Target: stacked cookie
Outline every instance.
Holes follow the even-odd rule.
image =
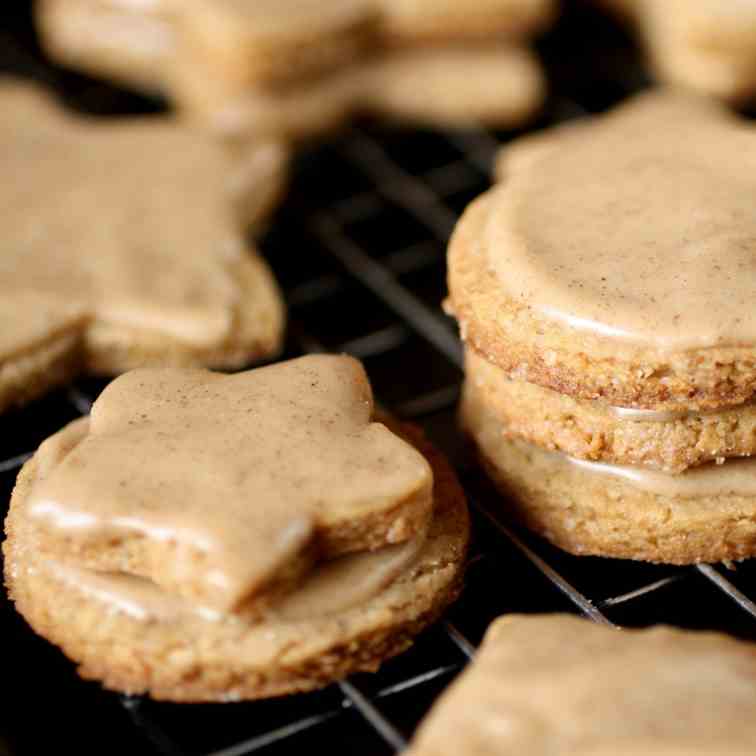
[[[370,384],[361,365],[350,357],[316,355],[232,375],[177,368],[135,370],[113,381],[96,400],[90,416],[73,422],[45,441],[21,470],[6,521],[5,580],[16,607],[38,633],[60,646],[80,667],[80,673],[118,690],[178,701],[229,701],[265,697],[313,689],[356,671],[376,669],[381,661],[407,648],[415,634],[432,622],[459,592],[468,535],[468,517],[463,494],[447,462],[410,426],[375,422]]]
[[[461,418],[496,483],[511,497],[512,510],[528,525],[570,552],[674,563],[739,559],[756,553],[756,460],[747,459],[756,451],[756,413],[750,401],[756,388],[756,317],[751,298],[756,289],[755,224],[750,205],[756,162],[756,136],[748,126],[710,102],[669,94],[643,95],[610,114],[515,143],[500,159],[501,182],[467,209],[455,232],[449,252],[449,299],[466,341],[467,376]]]
[[[247,227],[262,220],[281,195],[286,173],[287,149],[277,142],[249,141],[231,147],[165,117],[147,117],[105,121],[78,116],[59,106],[51,95],[29,84],[9,79],[0,81],[0,107],[5,115],[0,123],[0,157],[11,180],[3,184],[0,301],[4,327],[0,335],[0,409],[27,401],[83,371],[112,374],[143,365],[194,365],[233,368],[277,353],[281,347],[285,314],[278,288],[268,267],[243,236]]]
[[[712,0],[598,0],[599,4],[604,5],[635,26],[655,73],[663,81],[731,101],[739,102],[752,99],[756,91],[756,5],[749,2],[726,2]]]
[[[479,121],[501,126],[518,125],[540,105],[544,89],[541,71],[524,42],[543,27],[555,13],[553,0],[484,0],[463,4],[422,0],[252,0],[245,2],[206,0],[163,0],[139,4],[118,0],[40,0],[36,8],[43,44],[53,59],[97,75],[105,75],[138,89],[162,92],[186,115],[225,134],[254,133],[295,139],[333,128],[354,111],[386,114],[407,120],[456,125]]]

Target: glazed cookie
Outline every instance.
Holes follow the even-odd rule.
[[[640,630],[613,630],[569,615],[531,616],[513,615],[500,618],[491,625],[475,661],[441,697],[417,734],[407,756],[507,756],[515,754],[538,756],[745,756],[753,751],[756,729],[751,713],[756,689],[756,657],[752,645],[718,633],[685,631],[663,626]]]
[[[468,380],[483,397],[489,410],[499,423],[505,437],[523,439],[547,449],[559,451],[581,459],[625,465],[638,465],[672,473],[679,473],[690,467],[714,461],[723,462],[726,458],[748,456],[756,453],[756,407],[752,402],[729,409],[707,412],[697,412],[683,409],[658,411],[616,407],[595,401],[579,400],[535,384],[510,379],[503,370],[467,348],[465,358],[465,372]]]
[[[460,415],[463,427],[476,446],[484,467],[505,498],[502,504],[515,519],[570,553],[676,564],[738,560],[756,555],[756,459],[728,460],[724,465],[706,464],[675,475],[641,467],[588,461],[548,450],[509,435],[499,417],[472,382],[466,382]]]
[[[287,152],[277,143],[224,147],[165,118],[142,118],[109,123],[68,113],[35,87],[7,80],[0,82],[0,99],[4,116],[0,124],[1,148],[8,181],[0,215],[3,250],[0,272],[5,327],[0,338],[0,408],[31,398],[76,372],[116,373],[136,366],[165,364],[234,367],[278,352],[282,334],[283,308],[276,284],[263,261],[248,246],[242,231],[250,222],[259,222],[281,193]]]
[[[544,80],[530,51],[520,47],[484,46],[468,47],[448,45],[396,51],[389,55],[374,56],[367,61],[306,83],[277,90],[259,91],[209,107],[203,102],[200,107],[213,131],[228,136],[245,133],[269,135],[295,140],[338,128],[355,112],[367,112],[416,124],[433,124],[451,128],[477,125],[481,123],[512,125],[528,118],[539,105],[544,93]]]
[[[754,412],[752,401],[756,383],[756,318],[750,301],[756,278],[750,242],[756,230],[747,203],[754,165],[749,162],[756,140],[754,129],[714,103],[681,95],[654,93],[643,95],[609,115],[564,126],[514,143],[496,162],[500,183],[468,207],[449,244],[449,309],[456,314],[466,346],[467,375],[461,419],[495,482],[509,498],[504,505],[524,523],[569,552],[681,564],[746,558],[756,553],[756,461],[730,459],[754,454]]]
[[[464,339],[476,352],[515,379],[528,381],[580,399],[601,400],[614,406],[659,410],[715,410],[749,401],[756,388],[756,316],[750,301],[756,278],[749,242],[756,230],[748,203],[754,173],[751,158],[756,135],[751,127],[708,101],[656,92],[639,97],[610,114],[533,141],[527,138],[520,159],[516,141],[504,166],[507,178],[469,206],[456,228],[449,249],[449,308],[457,315]]]
[[[431,3],[426,0],[340,0],[324,4],[311,0],[250,2],[197,0],[161,0],[144,7],[118,0],[43,0],[35,6],[43,43],[50,55],[62,63],[142,89],[163,92],[187,116],[226,135],[250,134],[292,138],[306,137],[337,126],[354,112],[378,114],[413,121],[458,125],[481,122],[504,126],[519,124],[537,109],[545,93],[542,74],[531,53],[518,45],[542,28],[554,14],[552,0],[482,0],[466,6],[463,14],[453,2]]]
[[[734,102],[750,101],[756,93],[756,5],[751,2],[724,2],[713,0],[597,0],[603,5],[634,24],[656,74],[665,82]]]
[[[178,701],[218,701],[265,697],[312,689],[356,671],[375,669],[382,660],[407,648],[413,636],[434,619],[458,593],[469,525],[463,494],[449,466],[412,427],[375,423],[370,385],[360,363],[348,357],[318,355],[227,376],[196,369],[140,369],[114,380],[95,402],[90,417],[76,421],[46,441],[20,472],[6,523],[5,576],[11,598],[32,627],[77,662],[81,675],[122,691]]]

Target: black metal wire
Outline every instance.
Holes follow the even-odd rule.
[[[465,591],[444,620],[421,636],[411,651],[386,663],[376,675],[360,675],[322,691],[273,702],[181,707],[102,692],[94,685],[76,681],[72,666],[28,631],[5,601],[0,626],[13,640],[13,653],[6,658],[7,685],[22,686],[29,675],[46,680],[41,692],[46,719],[56,721],[48,742],[72,745],[79,752],[133,752],[219,756],[313,752],[327,742],[329,752],[380,756],[400,752],[431,703],[473,655],[490,620],[504,612],[573,611],[603,624],[636,626],[662,621],[687,627],[719,629],[756,640],[756,568],[750,564],[677,568],[570,556],[510,525],[505,502],[477,471],[456,431],[455,407],[462,377],[461,349],[453,324],[439,308],[444,295],[445,243],[464,205],[487,187],[490,163],[502,137],[481,129],[452,134],[407,132],[361,127],[301,155],[285,206],[274,220],[262,247],[282,284],[290,313],[288,357],[315,351],[346,351],[364,359],[379,401],[396,414],[419,422],[459,469],[473,509],[475,535]],[[597,80],[593,58],[581,69],[569,40],[584,23],[598,24],[591,15],[564,20],[556,35],[542,45],[546,60],[556,61],[558,97],[553,97],[544,124],[603,108],[643,83],[632,64],[618,62],[613,76]],[[45,436],[87,411],[104,383],[83,379],[26,409],[0,418],[0,482],[8,495],[16,472]],[[77,729],[65,729],[95,707],[108,727],[107,747],[91,745]],[[13,722],[0,731],[20,753],[31,753],[45,734]],[[622,40],[603,27],[591,37],[595,45],[609,45],[612,61],[623,54]],[[36,61],[30,74],[54,81],[59,77],[40,76]],[[592,74],[589,86],[580,77]]]

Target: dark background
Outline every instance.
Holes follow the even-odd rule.
[[[73,665],[55,648],[31,632],[6,599],[0,602],[2,701],[0,708],[0,754],[107,754],[312,753],[377,755],[394,753],[384,728],[408,738],[434,698],[464,666],[468,645],[477,645],[489,621],[502,612],[572,611],[630,626],[666,621],[686,627],[718,628],[756,639],[753,567],[745,564],[736,570],[662,567],[568,556],[508,525],[504,504],[475,470],[455,428],[454,408],[462,374],[453,326],[438,307],[445,293],[444,243],[461,209],[489,185],[488,168],[496,145],[517,133],[407,131],[365,122],[356,124],[325,141],[303,147],[296,161],[290,191],[260,245],[283,287],[291,315],[286,357],[321,349],[350,352],[364,360],[379,400],[396,414],[419,422],[457,464],[474,510],[475,535],[465,593],[444,622],[424,634],[411,652],[387,663],[378,674],[356,676],[353,690],[334,685],[321,692],[276,701],[217,705],[171,705],[120,696],[78,679]],[[537,43],[552,85],[549,100],[535,128],[606,109],[647,84],[637,49],[623,29],[582,3],[568,2],[560,23]],[[0,69],[52,86],[71,107],[102,116],[155,112],[162,105],[51,65],[38,51],[27,3],[8,3],[0,36]],[[85,378],[29,407],[0,417],[0,487],[7,502],[21,459],[47,436],[86,410],[105,382]],[[368,702],[367,708],[354,697],[354,689]]]

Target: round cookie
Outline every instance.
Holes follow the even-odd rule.
[[[96,401],[90,419],[77,421],[47,441],[21,470],[6,521],[5,577],[11,599],[33,629],[54,643],[79,665],[80,674],[118,690],[178,701],[220,701],[267,697],[312,689],[356,671],[373,670],[386,658],[407,649],[416,633],[435,619],[459,591],[469,529],[464,495],[449,465],[415,427],[389,422],[391,432],[371,419],[372,399],[363,369],[349,357],[313,356],[227,377],[202,371],[137,370],[114,381]]]
[[[314,689],[358,671],[374,671],[382,661],[407,649],[420,631],[435,620],[459,592],[469,527],[463,491],[445,459],[414,429],[404,424],[399,430],[430,460],[435,480],[434,516],[426,543],[414,561],[394,582],[360,607],[314,620],[284,621],[245,626],[237,622],[194,617],[168,629],[122,613],[115,613],[92,600],[71,592],[53,576],[35,568],[34,535],[24,514],[25,497],[36,470],[34,459],[24,466],[15,490],[6,526],[7,538],[3,546],[6,564],[6,583],[15,607],[38,633],[57,645],[77,664],[80,676],[101,681],[106,687],[131,693],[148,693],[152,698],[179,701],[227,701],[270,697]]]
[[[719,633],[686,631],[666,626],[618,631],[571,615],[508,615],[493,621],[474,661],[438,700],[416,734],[407,756],[493,756],[520,753],[532,756],[721,756],[742,756],[753,751],[756,729],[751,711],[756,688],[756,656],[753,645]]]
[[[461,413],[462,425],[476,445],[485,469],[506,498],[502,504],[514,517],[561,548],[578,555],[594,555],[675,564],[737,560],[756,555],[756,459],[730,460],[724,465],[707,464],[676,475],[640,468],[579,460],[515,439],[507,438],[499,418],[472,382],[465,385]]]
[[[753,180],[752,154],[756,136],[750,127],[711,103],[663,92],[641,96],[606,116],[595,118],[581,127],[554,131],[553,143],[526,141],[527,158],[509,161],[508,178],[469,206],[456,228],[449,249],[449,306],[458,318],[464,340],[481,355],[516,379],[528,381],[580,399],[600,400],[616,406],[652,409],[715,409],[747,402],[756,389],[756,319],[749,301],[756,275],[749,244],[755,229],[747,202]]]
[[[751,403],[714,412],[666,411],[641,410],[610,406],[597,401],[579,400],[532,383],[510,380],[505,372],[467,348],[465,356],[466,378],[484,399],[488,410],[499,422],[504,436],[523,440],[582,459],[625,465],[639,465],[671,473],[679,473],[690,467],[727,458],[747,456],[756,453],[756,407]]]

